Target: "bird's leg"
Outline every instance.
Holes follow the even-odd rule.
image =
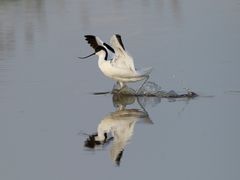
[[[120,87],[118,91],[118,93],[122,93],[121,92],[126,86],[126,84],[122,82],[119,81],[118,84],[119,82]]]
[[[119,90],[121,86],[120,87],[120,82],[118,80],[114,85],[112,91]]]
[[[122,82],[118,81],[114,84],[113,90],[111,91],[119,93],[126,87],[126,84]]]
[[[113,89],[114,90],[120,90],[126,86],[125,83],[118,81],[114,84]]]
[[[139,87],[137,91],[137,95],[139,95],[139,93],[143,86],[148,80],[149,79],[149,75],[148,74],[145,78],[145,79],[141,86]]]

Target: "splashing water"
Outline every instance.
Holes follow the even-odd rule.
[[[148,81],[148,82],[145,83],[141,89],[139,93],[145,95],[157,95],[158,92],[160,92],[161,88],[159,85],[153,82]]]
[[[145,83],[139,91],[138,93],[133,89],[126,86],[122,89],[120,90],[115,88],[118,87],[115,85],[113,90],[112,93],[115,94],[129,95],[138,96],[144,96],[148,97],[148,96],[164,98],[184,98],[182,97],[192,98],[198,96],[197,94],[193,92],[188,89],[187,88],[187,93],[179,94],[174,91],[174,90],[167,91],[161,90],[161,87],[157,84],[153,82],[149,81]]]
[[[187,93],[181,94],[176,93],[174,90],[167,91],[161,90],[161,88],[158,84],[149,81],[145,84],[144,85],[141,89],[139,94],[146,96],[154,96],[158,97],[173,98],[179,98],[186,97],[190,98],[198,96],[195,92],[190,91],[190,89],[187,89]]]

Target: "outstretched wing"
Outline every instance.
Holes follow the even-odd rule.
[[[119,34],[115,34],[115,36],[118,42],[121,46],[123,50],[125,50],[121,37]]]
[[[113,53],[114,53],[114,49],[109,45],[101,40],[99,37],[92,35],[85,35],[85,37],[84,35],[85,39],[91,47],[95,50],[97,47],[98,46],[104,46],[105,48]]]
[[[115,66],[119,67],[120,68],[127,68],[131,70],[131,71],[135,71],[135,69],[133,59],[125,50],[125,48],[122,41],[121,36],[118,34],[116,34],[112,36],[110,40],[110,43],[113,48],[115,52],[115,57],[113,62]]]
[[[97,46],[104,44],[103,43],[100,38],[97,37],[92,35],[85,35],[85,37],[84,35],[85,39],[91,47],[95,50]]]

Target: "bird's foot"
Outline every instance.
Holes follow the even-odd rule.
[[[135,95],[136,93],[136,91],[134,89],[130,88],[126,85],[125,84],[122,88],[116,89],[116,88],[112,90],[112,93],[115,94],[130,95]]]

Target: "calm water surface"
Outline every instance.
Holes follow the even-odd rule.
[[[239,141],[240,113],[239,109],[240,105],[240,0],[214,0],[192,1],[185,0],[117,1],[104,0],[99,2],[83,0],[0,0],[0,142],[1,146],[0,157],[0,179],[9,180],[97,179],[101,178],[128,179],[144,179],[213,180],[240,180],[240,145]],[[102,75],[97,66],[97,58],[93,57],[81,63],[76,57],[88,55],[92,50],[83,39],[83,34],[96,34],[107,42],[113,33],[121,34],[126,48],[134,56],[136,67],[150,66],[154,67],[150,80],[158,84],[165,90],[173,90],[184,93],[184,88],[190,88],[201,96],[192,100],[184,99],[173,100],[167,99],[126,99],[113,97],[109,95],[92,95],[93,92],[112,90],[113,82]],[[89,135],[96,133],[98,127],[103,127],[115,133],[114,139],[110,138],[106,144],[92,148],[83,147]]]

